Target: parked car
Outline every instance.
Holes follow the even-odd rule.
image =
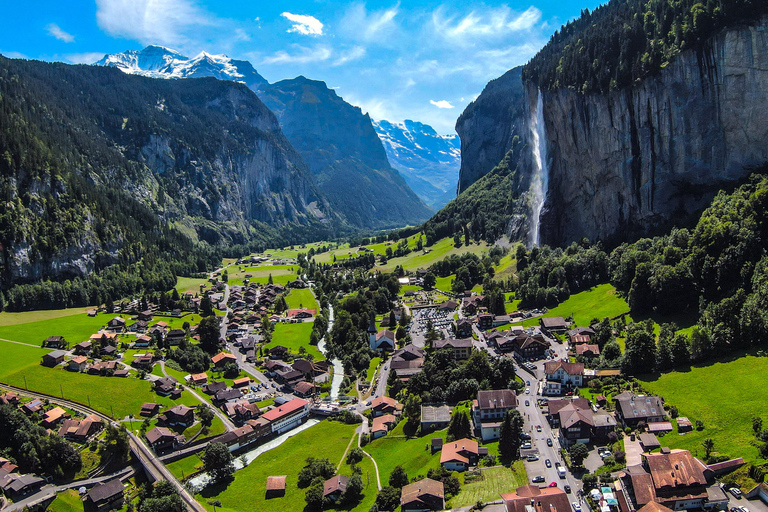
[[[527,461],[529,462],[533,462],[539,460],[539,456],[534,454],[532,454],[527,457]]]
[[[574,501],[573,503],[572,501],[572,506],[575,512],[581,512],[581,508],[580,504],[576,501]]]
[[[729,491],[735,498],[739,499],[742,497],[742,493],[740,489],[736,487],[733,487],[729,489]]]
[[[553,446],[553,442],[551,438],[547,438],[547,446],[551,447]]]
[[[545,478],[542,476],[537,476],[532,479],[533,484],[534,483],[541,483],[545,482]]]
[[[551,468],[552,466],[551,460],[550,459],[546,459],[545,462],[545,464],[547,468]]]
[[[525,442],[527,443],[523,443],[520,448],[523,449],[530,449],[532,448],[532,444],[529,442]]]
[[[565,485],[564,486],[564,491],[568,494],[572,493],[571,492],[571,486],[567,484]]]

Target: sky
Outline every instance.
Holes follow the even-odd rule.
[[[203,51],[249,61],[270,82],[301,76],[324,81],[342,97],[377,119],[401,122],[407,118],[429,124],[442,134],[454,133],[454,123],[465,107],[478,96],[487,82],[530,59],[562,24],[579,15],[582,8],[593,9],[602,2],[591,0],[521,0],[483,3],[454,0],[353,2],[334,0],[274,1],[258,0],[63,0],[5,1],[0,22],[0,53],[10,58],[27,58],[78,64],[92,64],[105,54],[140,49],[150,44],[167,46],[191,58]]]

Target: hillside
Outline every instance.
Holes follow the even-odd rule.
[[[1,187],[6,206],[0,213],[0,242],[2,246],[2,287],[43,280],[82,277],[117,263],[124,266],[144,261],[146,265],[173,265],[175,261],[189,261],[183,268],[188,272],[201,271],[214,261],[210,248],[198,254],[197,243],[230,244],[277,236],[277,229],[310,225],[315,233],[329,232],[332,226],[329,207],[318,191],[305,164],[284,137],[273,114],[244,85],[210,79],[190,81],[159,81],[99,67],[75,66],[0,58],[0,156]],[[146,276],[147,285],[166,276],[158,270],[154,277]],[[140,286],[141,279],[135,275],[132,286]],[[163,263],[153,259],[163,253]]]

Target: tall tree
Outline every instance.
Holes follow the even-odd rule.
[[[462,439],[471,437],[471,423],[467,412],[465,409],[461,409],[452,415],[448,428],[448,435],[453,437],[453,439]]]
[[[513,460],[517,458],[519,449],[521,442],[520,436],[523,430],[524,422],[522,415],[517,409],[511,409],[505,415],[500,429],[499,446],[499,452],[502,458],[509,460]]]
[[[206,352],[210,354],[215,354],[219,349],[219,338],[220,336],[218,320],[216,316],[207,316],[202,318],[198,326],[197,333],[200,338],[200,347]]]
[[[390,475],[389,480],[389,485],[394,488],[401,488],[408,484],[409,480],[406,472],[401,465],[397,465],[393,470]]]
[[[202,456],[204,472],[207,472],[214,482],[223,482],[229,480],[235,472],[232,454],[224,443],[214,442],[207,446]]]

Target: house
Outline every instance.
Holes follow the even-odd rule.
[[[314,363],[305,359],[296,359],[291,366],[293,370],[300,371],[307,378],[312,378],[320,375],[325,372],[317,365]]]
[[[34,399],[22,405],[20,408],[22,412],[29,416],[33,414],[38,413],[42,410],[44,403],[38,399]]]
[[[136,339],[133,345],[134,348],[145,348],[149,347],[152,341],[152,337],[145,335],[141,335],[136,338]]]
[[[514,493],[507,493],[501,494],[506,512],[571,512],[571,506],[569,502],[569,498],[565,491],[559,487],[548,487],[540,488],[535,485],[527,485],[522,487],[517,488]]]
[[[675,419],[678,429],[678,433],[689,432],[693,430],[693,425],[688,417],[679,417]]]
[[[293,393],[297,396],[304,398],[306,398],[314,395],[316,387],[314,384],[304,381],[302,381],[293,386]]]
[[[59,364],[64,361],[65,355],[65,351],[59,350],[54,350],[42,356],[42,363],[44,366],[53,367]]]
[[[541,334],[531,336],[527,334],[521,334],[511,339],[511,343],[500,345],[500,351],[508,351],[510,347],[517,357],[523,360],[529,360],[533,359],[538,360],[545,357],[551,345],[549,341],[544,338]]]
[[[449,300],[445,302],[438,305],[436,309],[441,312],[447,313],[455,311],[458,306],[458,303],[452,300]]]
[[[282,359],[289,351],[285,346],[277,345],[269,349],[270,358],[277,359]]]
[[[62,408],[58,406],[46,412],[45,413],[42,419],[42,423],[47,429],[58,423],[70,415]]]
[[[575,346],[579,344],[589,343],[591,339],[592,338],[588,335],[584,334],[576,334],[569,337],[572,346]]]
[[[451,471],[465,471],[471,467],[477,465],[479,458],[479,450],[477,441],[465,438],[442,444],[441,457],[440,462],[443,467]]]
[[[374,417],[380,416],[388,414],[398,415],[402,409],[402,405],[397,402],[394,398],[383,396],[379,396],[371,402],[372,413]]]
[[[468,338],[472,336],[472,323],[469,319],[465,318],[460,318],[456,324],[456,336],[460,338]]]
[[[160,404],[154,403],[143,403],[140,410],[140,416],[150,417],[157,413],[161,408]]]
[[[488,330],[493,328],[494,315],[487,313],[482,313],[477,316],[478,328],[481,330]]]
[[[104,345],[100,350],[101,354],[104,356],[115,357],[119,356],[118,351],[116,347],[112,345]]]
[[[280,476],[268,476],[266,483],[266,498],[268,499],[277,497],[281,497],[285,495],[286,485],[286,475]]]
[[[512,321],[512,319],[510,315],[495,315],[494,318],[492,325],[494,328],[497,327],[508,324]]]
[[[396,340],[395,333],[385,328],[384,330],[378,331],[375,335],[370,337],[370,348],[373,350],[388,350],[386,351],[394,350],[396,346]]]
[[[635,427],[638,423],[642,422],[646,423],[661,422],[665,421],[666,415],[661,398],[657,396],[651,396],[637,395],[631,393],[615,398],[616,404],[616,413],[617,419],[626,426]]]
[[[214,439],[213,442],[218,442],[226,445],[231,453],[249,445],[258,440],[260,436],[260,431],[255,429],[248,423],[230,431],[228,431]]]
[[[641,447],[644,451],[651,452],[652,450],[661,448],[660,443],[656,435],[649,433],[642,433],[638,436]]]
[[[234,379],[233,382],[232,387],[236,389],[237,389],[249,386],[252,380],[248,377],[241,377],[243,378]]]
[[[426,478],[407,485],[402,488],[401,495],[401,511],[406,512],[439,511],[445,509],[445,500],[444,485],[442,482]]]
[[[222,408],[229,418],[237,423],[242,424],[252,419],[259,417],[261,411],[256,403],[251,403],[246,400],[241,400],[236,402],[228,402],[224,404]]]
[[[462,300],[462,309],[466,315],[474,315],[477,311],[484,299],[484,296],[480,295],[473,296],[465,297]]]
[[[61,426],[58,431],[58,435],[73,441],[84,443],[93,435],[99,432],[103,427],[103,423],[100,417],[95,415],[91,415],[81,420],[67,419],[63,421]]]
[[[587,443],[606,440],[610,432],[614,432],[617,424],[615,418],[610,414],[604,411],[593,412],[589,400],[577,396],[577,398],[552,399],[547,402],[548,412],[547,418],[553,428],[559,428],[560,441],[563,446],[567,447],[578,442]]]
[[[201,385],[206,384],[208,380],[208,376],[207,373],[203,372],[203,373],[194,374],[190,375],[189,379],[192,384],[197,385]]]
[[[0,404],[18,405],[19,399],[18,395],[15,392],[9,391],[0,396]]]
[[[223,368],[226,364],[231,363],[237,363],[237,358],[232,354],[224,352],[220,352],[211,358],[214,367]]]
[[[325,481],[324,486],[323,497],[328,499],[333,502],[336,502],[346,490],[348,484],[349,478],[343,475],[337,475]]]
[[[138,369],[148,370],[147,371],[151,370],[154,365],[154,355],[150,353],[146,353],[142,355],[136,355],[130,365]]]
[[[154,381],[154,388],[156,393],[161,396],[169,396],[176,389],[176,385],[178,381],[175,378],[168,376],[160,378]]]
[[[84,356],[77,356],[69,361],[68,366],[68,370],[76,372],[82,372],[86,370],[87,366],[87,358]]]
[[[85,501],[86,509],[99,512],[122,508],[124,501],[124,486],[118,477],[110,481],[98,483],[87,492]]]
[[[584,364],[580,363],[572,363],[562,360],[547,361],[544,366],[544,371],[546,378],[546,386],[543,392],[544,395],[553,396],[564,394],[582,386],[584,368]]]
[[[120,368],[121,369],[116,369],[113,374],[114,377],[126,378],[130,375],[130,371],[128,369]]]
[[[517,399],[514,391],[507,389],[505,390],[493,390],[479,391],[477,399],[473,401],[471,412],[471,416],[478,436],[485,442],[497,439],[499,438],[501,424],[507,412],[513,409],[517,406]]]
[[[407,381],[411,377],[421,371],[424,364],[425,352],[423,349],[419,348],[412,344],[409,344],[404,347],[394,352],[390,361],[390,370],[394,372],[397,378],[403,381]]]
[[[177,329],[172,329],[166,334],[165,339],[167,343],[173,346],[179,345],[186,335],[186,331],[182,329],[176,328]]]
[[[48,348],[62,348],[66,347],[67,343],[63,336],[50,336],[43,341],[43,347]]]
[[[569,323],[565,321],[564,317],[548,317],[546,318],[540,318],[540,324],[541,328],[545,331],[554,332],[566,332],[569,327]]]
[[[122,332],[126,325],[126,320],[121,317],[117,316],[110,320],[107,325],[107,329],[117,332]]]
[[[316,309],[292,309],[287,312],[288,318],[298,320],[308,319],[314,317],[317,313]]]
[[[75,345],[74,350],[74,354],[79,355],[87,355],[91,351],[92,345],[92,341],[84,341]]]
[[[223,405],[224,403],[239,400],[242,398],[242,392],[239,390],[230,388],[219,391],[214,395],[213,402],[219,405]]]
[[[0,489],[2,489],[5,495],[11,498],[23,497],[38,491],[46,481],[31,474],[21,474],[9,472],[0,468]]]
[[[381,415],[373,419],[371,431],[372,439],[376,439],[382,437],[388,433],[389,429],[393,428],[397,424],[397,420],[395,416],[391,414]]]
[[[166,426],[189,428],[195,422],[194,413],[194,409],[181,404],[175,406],[159,416],[158,420]]]
[[[433,348],[437,350],[444,349],[451,349],[455,360],[461,361],[469,359],[473,348],[473,340],[470,338],[466,339],[447,339],[434,341]]]
[[[288,431],[302,423],[309,416],[309,402],[300,398],[296,398],[263,414],[262,418],[270,422],[272,433],[279,434]]]
[[[439,429],[446,428],[450,422],[452,408],[447,405],[434,406],[428,405],[421,405],[421,426],[422,432],[426,432]]]
[[[641,454],[642,464],[627,467],[624,476],[620,478],[621,486],[628,491],[624,494],[632,499],[636,508],[640,508],[652,502],[657,503],[672,510],[714,509],[726,507],[728,499],[718,485],[710,485],[705,475],[706,466],[692,456],[688,450],[671,450],[662,447],[662,452]]]
[[[589,338],[584,342],[588,342],[591,337],[594,337],[596,333],[592,328],[588,327],[576,327],[573,329],[568,331],[568,337],[571,342],[575,344],[574,336],[586,336]]]
[[[575,351],[578,356],[589,357],[587,358],[595,357],[600,355],[600,350],[598,345],[594,344],[589,344],[586,343],[582,344],[576,345]]]
[[[218,382],[212,381],[202,387],[203,392],[209,395],[214,395],[219,392],[227,389],[227,385],[225,381]]]

